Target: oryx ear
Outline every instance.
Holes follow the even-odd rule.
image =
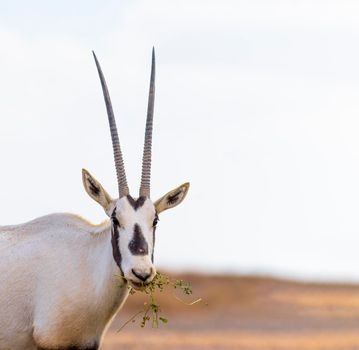
[[[85,169],[82,169],[82,178],[84,187],[89,196],[101,205],[104,209],[107,215],[110,216],[114,206],[114,200],[110,196],[104,189],[100,183]]]
[[[159,213],[163,211],[174,207],[181,203],[186,196],[190,185],[188,182],[183,184],[175,189],[169,192],[154,203],[157,213]]]

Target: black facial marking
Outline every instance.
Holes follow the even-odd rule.
[[[158,223],[159,219],[158,214],[156,213],[153,223],[153,227],[156,227]]]
[[[95,184],[91,178],[88,178],[89,186],[90,191],[91,191],[94,196],[98,196],[100,192],[100,188]]]
[[[119,241],[119,225],[118,221],[116,217],[116,208],[115,208],[111,216],[111,240],[113,251],[113,255],[114,259],[118,266],[121,272],[121,275],[124,276],[121,265],[122,260],[121,253],[120,253],[118,241]]]
[[[155,240],[155,236],[156,226],[154,226],[153,229],[153,247],[151,257],[152,263],[154,263],[154,256]]]
[[[144,203],[146,199],[146,197],[142,196],[140,197],[136,200],[132,197],[129,195],[127,195],[127,198],[130,204],[133,208],[135,210],[136,210],[143,206]]]
[[[142,233],[142,231],[139,225],[135,223],[134,228],[134,230],[133,237],[129,244],[129,248],[130,252],[134,255],[147,255],[148,253],[148,245]]]
[[[182,191],[180,191],[176,193],[167,197],[167,204],[170,205],[175,204],[177,202]]]

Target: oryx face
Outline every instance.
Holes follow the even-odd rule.
[[[122,273],[129,282],[136,287],[151,281],[157,272],[153,264],[155,235],[155,231],[158,219],[158,216],[153,203],[149,198],[144,197],[140,197],[136,200],[129,195],[118,200],[111,216],[112,243],[114,258]]]
[[[113,200],[99,183],[88,171],[83,169],[83,183],[88,194],[103,207],[111,221],[111,240],[113,257],[124,278],[135,288],[152,281],[156,273],[153,263],[154,258],[155,232],[159,214],[163,211],[176,206],[185,198],[190,184],[186,183],[171,191],[155,202],[150,199],[151,147],[155,84],[155,59],[153,50],[152,57],[151,77],[146,126],[144,150],[143,155],[141,184],[138,198],[131,197],[129,193],[119,140],[111,103],[106,83],[102,71],[95,55],[95,60],[99,74],[105,100],[111,132],[119,191],[119,199]]]
[[[151,282],[156,273],[154,265],[154,253],[156,229],[158,222],[158,218],[159,214],[166,210],[174,207],[181,203],[188,191],[189,187],[189,183],[185,183],[166,194],[153,203],[149,197],[141,196],[135,199],[129,195],[124,196],[116,200],[112,199],[102,186],[87,170],[83,169],[82,171],[84,187],[88,194],[103,207],[106,213],[110,217],[111,223],[111,240],[113,257],[120,270],[124,278],[136,288],[144,284]]]

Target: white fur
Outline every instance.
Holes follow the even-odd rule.
[[[70,214],[54,214],[39,218],[24,224],[13,226],[0,226],[0,350],[34,350],[38,347],[48,349],[65,348],[71,346],[89,347],[100,343],[107,326],[128,297],[129,285],[136,286],[141,280],[132,272],[148,274],[147,284],[154,278],[156,271],[151,259],[153,248],[153,224],[157,213],[179,204],[187,193],[189,184],[184,184],[161,198],[155,204],[148,198],[135,210],[126,196],[114,201],[89,173],[85,171],[84,186],[91,197],[101,204],[109,217],[116,208],[116,218],[119,223],[119,239],[118,244],[122,259],[120,269],[114,259],[111,238],[111,221],[95,226],[78,216]],[[144,255],[133,255],[129,248],[135,225],[138,225],[148,246],[148,253]],[[98,188],[97,193],[91,192],[89,178],[92,185]]]
[[[99,341],[107,325],[128,296],[128,289],[112,256],[111,235],[109,222],[95,227],[78,216],[67,214],[52,214],[21,225],[0,227],[0,349],[22,350],[27,349],[36,349],[36,345],[49,348],[71,344],[90,345]]]

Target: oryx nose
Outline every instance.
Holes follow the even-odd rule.
[[[132,269],[132,273],[139,279],[143,282],[145,282],[152,274],[152,269],[148,271],[137,271],[134,269]]]

